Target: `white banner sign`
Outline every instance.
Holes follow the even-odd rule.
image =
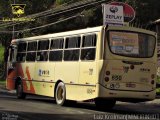
[[[123,25],[124,23],[123,8],[123,6],[113,5],[104,4],[103,7],[103,23],[104,25],[108,24],[117,25]]]

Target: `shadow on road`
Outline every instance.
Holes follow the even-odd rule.
[[[54,114],[38,113],[25,112],[21,112],[5,111],[1,111],[0,109],[0,119],[3,120],[93,120],[94,118],[94,116],[90,114],[91,115],[86,115],[78,114],[80,115],[76,114],[78,115],[74,114]]]
[[[95,102],[68,102],[67,105],[66,105],[62,107],[66,107],[78,109],[80,108],[84,110],[90,110],[94,112],[92,113],[99,112],[105,113],[118,114],[160,114],[159,107],[160,109],[160,104],[151,103],[149,104],[144,103],[146,102],[140,103],[130,103],[124,104],[126,103],[121,104],[121,103],[116,104],[114,108],[109,110],[101,110],[97,109],[94,103]],[[50,104],[56,104],[55,100],[54,99],[54,98],[38,97],[28,97],[27,100],[29,101],[33,101],[45,103]],[[153,108],[157,108],[158,109],[157,111]]]
[[[41,105],[54,106],[50,108],[53,109],[61,109],[61,111],[70,109],[74,111],[74,113],[69,114],[65,114],[61,113],[55,114],[54,111],[52,115],[51,113],[47,114],[45,111],[40,113],[35,113],[26,111],[28,112],[22,111],[24,112],[13,110],[8,110],[8,111],[2,107],[0,107],[0,120],[2,117],[15,115],[16,118],[18,114],[18,120],[23,120],[25,117],[25,120],[49,120],[66,120],[64,119],[71,120],[90,120],[94,119],[94,115],[98,114],[116,115],[132,115],[149,114],[153,114],[160,115],[160,110],[159,112],[160,105],[155,103],[144,103],[146,102],[140,103],[123,103],[118,102],[115,107],[111,110],[98,110],[93,102],[70,102],[70,105],[68,102],[67,106],[62,107],[58,106],[53,98],[38,96],[32,95],[28,95],[26,99],[24,100],[20,100],[15,97],[17,96],[1,94],[0,98],[6,101],[7,100],[9,100],[11,102],[13,101],[25,103],[36,103],[36,105]],[[78,111],[83,111],[83,115],[82,113],[78,113]],[[10,119],[3,119],[6,120],[12,120]],[[78,114],[73,114],[76,113]]]

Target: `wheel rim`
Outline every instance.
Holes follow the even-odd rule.
[[[64,98],[64,93],[65,95],[63,88],[61,87],[59,87],[57,91],[57,101],[59,104],[63,102]]]

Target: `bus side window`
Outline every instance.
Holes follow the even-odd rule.
[[[51,40],[51,44],[50,49],[52,50],[59,49],[63,49],[64,39],[62,38],[57,39]]]
[[[39,41],[38,44],[38,50],[48,50],[49,48],[49,40],[42,40],[44,41]]]
[[[18,53],[17,56],[16,60],[17,58],[17,62],[24,62],[26,58],[26,53]]]
[[[26,52],[26,49],[27,43],[19,43],[18,46],[18,52]]]
[[[26,49],[27,43],[25,42],[21,43],[18,44],[17,57],[16,58],[17,62],[24,62],[26,59]]]
[[[37,43],[38,42],[29,42],[28,45],[27,52],[26,61],[35,61],[36,57]]]
[[[36,56],[36,52],[28,52],[27,54],[26,61],[35,61]]]
[[[64,53],[64,60],[69,61],[78,61],[79,59],[79,50],[65,50]]]
[[[83,49],[81,52],[81,60],[94,60],[95,58],[95,48],[90,48],[88,49]]]
[[[59,38],[57,39],[51,40],[50,52],[49,56],[49,60],[52,61],[62,61],[63,49],[64,39],[63,38]]]
[[[93,35],[87,35],[83,36],[82,44],[81,53],[81,60],[94,60],[95,59],[96,49],[96,44],[97,40],[96,37],[97,39],[96,34],[91,34]]]
[[[39,41],[38,44],[38,48],[36,60],[39,61],[47,61],[48,60],[48,56],[49,44],[49,40],[41,40],[43,41]]]
[[[81,37],[77,36],[79,37],[70,37],[66,38],[65,47],[64,56],[64,60],[67,61],[78,61],[79,59],[80,49]]]
[[[37,52],[37,61],[47,61],[48,59],[48,51],[40,51],[42,52]]]

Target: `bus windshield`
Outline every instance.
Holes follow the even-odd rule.
[[[111,52],[115,54],[124,56],[129,57],[146,58],[152,57],[154,53],[156,41],[156,38],[154,36],[147,34],[135,32],[125,31],[117,31],[111,30],[113,31],[109,31],[109,44]]]

